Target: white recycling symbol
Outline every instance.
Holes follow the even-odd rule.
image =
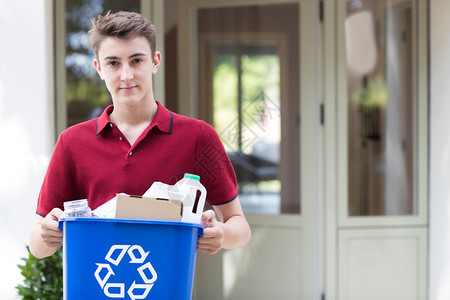
[[[138,299],[145,299],[153,286],[157,278],[157,274],[150,262],[144,263],[149,253],[144,251],[144,249],[139,245],[112,245],[105,257],[106,261],[116,266],[120,264],[126,253],[130,259],[129,264],[143,264],[136,269],[144,283],[139,283],[133,282],[127,291],[128,296],[133,300]],[[110,264],[106,263],[96,263],[97,267],[94,275],[101,288],[106,296],[112,298],[125,298],[125,289],[126,291],[125,283],[108,283],[109,278],[115,274]],[[100,273],[104,274],[106,269],[106,273],[102,279]],[[142,291],[136,295],[134,291]],[[151,278],[148,278],[147,274],[151,274]],[[119,255],[114,255],[118,251],[119,251]],[[136,252],[138,252],[138,257],[136,256]]]

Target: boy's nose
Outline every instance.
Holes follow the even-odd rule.
[[[134,76],[132,70],[133,69],[126,65],[124,65],[122,69],[121,76],[121,80],[125,81],[133,79]]]

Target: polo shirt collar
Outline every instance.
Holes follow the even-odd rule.
[[[154,101],[157,103],[158,107],[157,111],[149,127],[150,128],[156,127],[163,132],[168,133],[172,133],[173,117],[173,113],[166,108],[157,101]],[[97,128],[96,135],[103,131],[106,126],[111,123],[109,116],[112,112],[115,106],[109,105],[104,111],[98,119],[96,124]]]
[[[106,108],[97,120],[96,127],[96,135],[103,131],[104,128],[110,123],[109,114],[111,114],[115,106],[111,105]]]
[[[149,127],[157,126],[161,131],[167,133],[171,133],[172,131],[173,119],[173,115],[171,111],[170,111],[162,105],[157,101],[154,101],[157,103],[158,107],[156,114]]]

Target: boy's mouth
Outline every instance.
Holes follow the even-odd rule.
[[[124,91],[130,91],[134,90],[137,86],[128,86],[126,87],[120,87],[119,90]]]

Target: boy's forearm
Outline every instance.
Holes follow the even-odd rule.
[[[43,240],[40,233],[41,231],[41,223],[37,223],[33,228],[30,236],[29,243],[29,247],[30,251],[36,258],[41,259],[50,256],[56,252],[60,246],[56,247],[51,247],[43,241]]]
[[[245,218],[242,216],[237,215],[230,218],[223,224],[224,235],[224,239],[222,248],[227,249],[241,248],[247,245],[251,238],[251,231],[247,222]]]

